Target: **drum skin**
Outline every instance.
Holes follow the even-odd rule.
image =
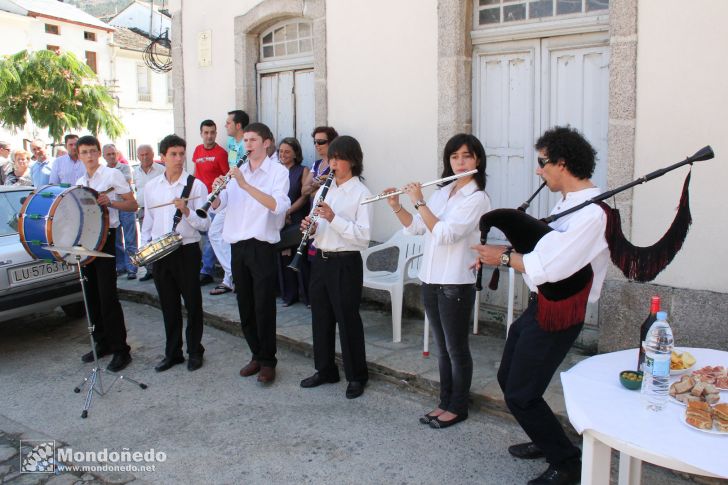
[[[73,264],[77,263],[75,255],[42,249],[43,245],[55,245],[61,247],[82,246],[88,249],[100,251],[104,246],[109,228],[108,211],[96,202],[99,193],[90,188],[81,186],[68,187],[53,185],[45,185],[31,193],[24,202],[19,213],[19,234],[21,243],[30,256],[36,259],[55,260]],[[95,257],[85,257],[80,262],[81,266],[90,263]]]

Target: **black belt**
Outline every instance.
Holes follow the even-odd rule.
[[[317,248],[317,255],[323,259],[336,258],[354,255],[361,253],[358,251],[324,251]]]

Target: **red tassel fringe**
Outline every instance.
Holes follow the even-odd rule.
[[[587,285],[577,293],[564,299],[556,301],[549,300],[544,296],[542,292],[538,292],[538,301],[537,320],[540,326],[544,331],[551,332],[561,331],[584,322],[589,295],[593,280],[590,279]]]
[[[623,273],[628,279],[640,282],[652,281],[674,258],[683,245],[692,221],[689,203],[689,185],[691,173],[690,171],[685,180],[679,206],[675,217],[671,225],[661,239],[651,246],[643,247],[635,246],[625,238],[622,230],[619,210],[613,209],[603,202],[598,203],[602,208],[607,216],[607,223],[605,235],[610,251],[611,260]]]

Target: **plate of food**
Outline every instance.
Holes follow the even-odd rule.
[[[704,402],[708,404],[717,404],[720,400],[720,393],[716,386],[712,384],[704,382],[692,376],[684,375],[679,380],[670,385],[669,390],[669,394],[672,402],[685,406],[691,402]]]
[[[692,371],[691,375],[695,378],[700,380],[700,381],[715,385],[715,387],[721,390],[728,390],[728,370],[723,366],[720,365],[716,366],[706,366],[696,370]]]
[[[670,375],[676,375],[686,373],[694,367],[696,363],[695,357],[688,351],[681,352],[679,349],[674,349],[671,354],[670,367]]]
[[[686,425],[691,428],[709,434],[728,436],[728,403],[722,403],[712,406],[704,402],[690,402],[687,406],[685,414],[680,416],[680,420]]]

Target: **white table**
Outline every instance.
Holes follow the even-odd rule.
[[[567,411],[571,423],[583,437],[582,470],[582,485],[609,485],[611,449],[620,450],[619,483],[636,485],[640,483],[642,461],[683,472],[713,477],[728,478],[728,433],[719,435],[704,433],[681,422],[685,407],[668,401],[664,410],[660,412],[647,411],[641,400],[640,392],[628,390],[619,383],[619,372],[636,368],[637,348],[590,357],[561,375]],[[697,358],[695,369],[708,365],[722,365],[728,368],[728,352],[706,349],[690,349],[679,349],[688,350]],[[728,401],[728,393],[721,392],[721,402]]]

